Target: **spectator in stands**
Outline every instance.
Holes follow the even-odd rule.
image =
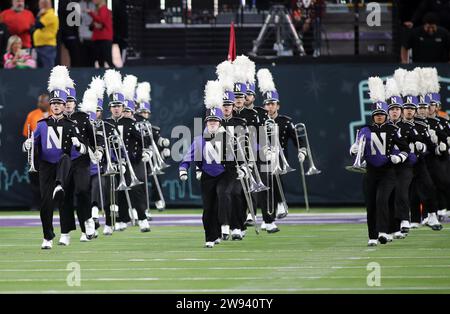
[[[28,138],[28,124],[30,127],[30,131],[35,131],[38,121],[49,116],[51,113],[50,111],[49,98],[48,94],[44,93],[40,95],[39,94],[37,108],[28,114],[25,122],[23,128],[23,136]],[[30,206],[31,210],[38,210],[41,201],[39,183],[39,173],[38,172],[34,173],[29,173],[30,183],[31,188],[32,192],[32,198]],[[35,161],[35,165],[38,170],[39,163]]]
[[[81,24],[79,28],[79,36],[81,44],[81,66],[86,67],[93,67],[95,63],[95,57],[93,53],[92,31],[91,27],[93,20],[91,16],[86,12],[90,11],[94,11],[96,9],[96,5],[90,0],[80,0],[81,14]]]
[[[16,35],[20,37],[24,48],[31,48],[32,46],[30,31],[35,22],[35,19],[31,11],[25,9],[25,0],[12,0],[12,7],[0,13],[0,16],[3,22],[7,27],[10,35]]]
[[[440,25],[450,31],[450,0],[421,0],[420,4],[416,7],[414,7],[412,1],[408,0],[407,6],[415,8],[414,13],[412,16],[411,20],[406,22],[406,23],[409,28],[416,27],[420,26],[420,22],[424,17],[427,12],[431,12],[437,15],[440,21]]]
[[[9,69],[22,69],[35,68],[36,64],[35,60],[24,50],[22,50],[22,41],[20,37],[16,35],[12,35],[8,40],[7,53],[3,56],[4,68]]]
[[[35,30],[33,34],[34,45],[36,47],[38,67],[47,68],[54,66],[57,52],[56,46],[57,42],[56,38],[59,26],[59,21],[52,6],[51,0],[39,0],[39,6],[40,10],[37,16],[37,20],[35,26]]]
[[[123,64],[125,63],[128,34],[128,15],[126,9],[126,2],[119,0],[113,0],[112,4],[113,12],[113,43],[118,45],[120,52]]]
[[[4,24],[2,20],[2,16],[0,14],[0,53],[2,56],[5,52],[6,54],[8,40],[9,36],[10,36],[6,25]],[[3,67],[3,60],[0,60],[1,63],[0,66]]]
[[[65,47],[68,51],[70,58],[70,67],[77,67],[81,66],[80,61],[80,47],[79,30],[79,26],[75,23],[67,23],[68,17],[70,21],[69,13],[73,15],[73,8],[68,8],[68,4],[72,2],[75,3],[80,2],[75,0],[61,0],[59,2],[58,13],[60,29],[60,35],[61,40]]]
[[[425,63],[430,62],[436,63],[437,62],[450,62],[450,33],[444,28],[438,26],[438,17],[433,13],[427,13],[424,17],[423,21],[424,25],[413,29],[405,44],[401,47],[401,59],[402,63],[408,63],[408,49],[412,49],[412,58],[413,62]]]
[[[105,0],[93,0],[93,3],[96,4],[96,12],[88,10],[88,14],[92,17],[93,21],[92,25],[93,29],[93,33],[92,40],[94,45],[95,57],[98,62],[100,67],[105,67],[106,62],[108,67],[114,67],[112,60],[112,51],[113,29],[112,13],[107,7]]]

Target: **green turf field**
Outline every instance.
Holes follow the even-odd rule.
[[[243,242],[228,241],[210,249],[203,249],[203,233],[201,227],[153,227],[152,233],[142,234],[134,227],[124,232],[117,232],[111,237],[102,237],[89,243],[78,243],[79,232],[73,232],[71,245],[67,247],[54,246],[50,251],[40,251],[41,229],[37,227],[0,228],[0,292],[30,292],[143,293],[354,293],[450,293],[450,225],[446,224],[441,232],[435,232],[426,227],[414,231],[404,240],[397,240],[393,243],[375,248],[366,247],[367,238],[365,224],[326,224],[328,225],[281,226],[282,231],[272,235],[264,233],[258,236],[251,231]],[[373,287],[367,285],[367,265],[373,261],[380,265],[381,285]],[[68,286],[67,278],[72,272],[66,269],[71,262],[80,263],[80,286]]]

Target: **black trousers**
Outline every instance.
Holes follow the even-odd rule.
[[[90,178],[91,196],[91,207],[96,206],[100,209],[102,209],[101,206],[102,202],[101,201],[100,191],[100,187],[101,185],[103,200],[104,205],[105,203],[105,199],[108,195],[108,192],[106,188],[106,178],[102,176],[100,177],[100,181],[97,174],[93,175],[92,174]]]
[[[436,210],[432,212],[434,212],[442,208],[438,205],[445,206],[444,202],[441,198],[441,202],[439,202],[439,194],[443,195],[446,200],[446,202],[450,202],[450,179],[448,170],[449,166],[448,157],[442,157],[430,155],[425,158],[426,160],[427,166],[432,180],[436,188]]]
[[[443,157],[430,155],[427,158],[427,165],[432,179],[435,185],[436,189],[437,205],[437,209],[442,209],[447,208],[448,204],[450,204],[450,183],[449,170],[450,166],[449,161],[449,157],[447,156]]]
[[[219,196],[222,192],[219,187],[220,182],[225,180],[226,176],[226,172],[223,173],[215,177],[209,175],[204,171],[201,178],[201,187],[203,207],[203,213],[202,217],[203,225],[205,233],[205,242],[212,242],[221,237],[221,231],[219,221]]]
[[[107,176],[103,177],[105,183],[104,192],[105,190],[104,197],[104,202],[105,209],[104,207],[105,215],[105,224],[108,226],[112,226],[111,208],[112,202],[112,198],[114,197],[116,203],[113,205],[118,205],[117,203],[118,197],[118,193],[116,190],[119,181],[119,176],[115,175],[117,176]]]
[[[40,185],[39,182],[39,172],[30,172],[29,175],[31,187],[32,197],[31,201],[30,208],[34,210],[38,209],[41,203]]]
[[[60,208],[61,226],[61,233],[68,233],[73,230],[76,230],[76,225],[74,211],[76,210],[80,228],[83,233],[85,232],[85,221],[91,218],[90,193],[90,161],[88,156],[82,156],[72,161],[72,162],[65,187],[65,194],[64,205]]]
[[[113,69],[114,65],[112,61],[112,41],[102,40],[93,41],[93,43],[95,56],[95,60],[98,61],[100,68],[103,68],[105,62],[108,63],[109,67]]]
[[[427,162],[425,159],[421,159],[414,165],[414,176],[412,181],[411,190],[411,221],[416,223],[420,223],[427,213],[437,212],[437,192],[435,184],[432,179]],[[421,204],[423,207],[423,211],[421,211]]]
[[[393,195],[391,197],[393,200],[390,206],[390,223],[389,234],[400,230],[400,225],[402,220],[410,220],[410,189],[413,177],[414,176],[413,167],[407,164],[401,164],[394,167],[396,176],[395,181],[395,187]]]
[[[367,171],[364,177],[364,191],[366,204],[368,232],[369,239],[377,239],[379,231],[385,233],[389,232],[389,199],[395,187],[395,182],[396,176],[394,168],[390,166],[377,168],[371,167],[367,167]]]
[[[53,199],[53,189],[59,184],[63,187],[70,171],[71,161],[69,156],[64,154],[57,164],[49,163],[43,160],[40,161],[39,166],[40,171],[39,178],[41,196],[40,213],[40,217],[42,225],[44,237],[47,240],[52,240],[55,236],[53,226],[53,212],[55,208],[59,208],[63,204],[57,204]]]
[[[133,169],[138,180],[143,183],[135,186],[128,191],[131,203],[132,208],[136,209],[138,216],[138,220],[143,220],[147,218],[145,214],[146,207],[145,180],[144,165],[142,162],[132,163]],[[119,191],[118,196],[119,216],[117,220],[119,222],[124,222],[126,223],[131,221],[131,218],[129,214],[129,206],[126,197],[126,191]],[[125,173],[125,177],[127,185],[129,186],[131,182],[131,175],[129,170],[127,166],[127,170]],[[118,176],[117,180],[121,179]]]
[[[233,215],[233,223],[236,228],[240,227],[241,223],[236,221],[242,218],[242,216],[239,212],[244,210],[242,205],[241,198],[241,191],[242,191],[239,187],[239,181],[235,178],[237,177],[236,170],[232,169],[227,169],[221,176],[217,184],[218,217],[218,221],[219,225],[231,225],[232,217]]]
[[[277,205],[281,200],[280,190],[277,182],[275,176],[270,173],[268,177],[266,172],[261,174],[261,179],[265,186],[269,187],[269,190],[257,193],[259,198],[259,202],[264,222],[267,223],[272,223],[275,219],[276,215]],[[281,177],[280,180],[281,183]]]

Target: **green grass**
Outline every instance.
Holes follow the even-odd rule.
[[[0,292],[81,292],[206,293],[308,293],[450,293],[450,224],[439,233],[426,228],[415,230],[404,240],[397,240],[393,243],[375,248],[367,248],[366,225],[335,225],[281,226],[282,232],[270,235],[263,233],[258,236],[250,229],[247,237],[241,242],[228,241],[210,249],[203,249],[203,232],[201,227],[153,227],[152,233],[142,234],[135,228],[87,243],[78,242],[79,232],[72,233],[72,244],[68,247],[55,246],[51,251],[40,250],[41,228],[0,228]],[[366,282],[368,272],[367,264],[376,261],[381,267],[381,287],[369,287]],[[70,273],[66,268],[70,262],[78,262],[81,268],[81,287],[69,287],[65,280]]]
[[[364,213],[365,209],[361,207],[356,207],[352,208],[344,207],[326,208],[319,207],[315,208],[310,208],[309,213]],[[197,214],[201,213],[201,208],[182,209],[176,208],[172,208],[166,210],[162,212],[158,212],[157,210],[152,210],[152,213],[157,214]],[[21,211],[0,211],[0,216],[18,215],[22,216],[33,215],[39,215],[39,211],[30,211],[25,209]],[[289,213],[306,213],[305,208],[293,207],[295,208],[289,208]]]

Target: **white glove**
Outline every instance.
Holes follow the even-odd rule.
[[[164,148],[161,153],[161,154],[163,158],[166,158],[170,157],[171,153],[170,149],[166,148]]]
[[[188,178],[187,171],[184,169],[180,169],[179,172],[179,177],[181,181],[186,181]]]
[[[402,162],[401,156],[400,158],[398,155],[392,155],[391,154],[390,159],[393,164],[398,164]]]
[[[126,167],[125,164],[121,163],[119,166],[121,167],[122,174],[123,172],[125,175],[126,171]]]
[[[89,155],[92,163],[97,165],[101,161],[103,154],[101,151],[97,150],[94,152],[92,152],[89,148]]]
[[[450,148],[450,137],[447,137],[447,144]]]
[[[359,149],[359,145],[356,143],[352,144],[352,145],[350,149],[350,155],[355,155],[357,154]]]
[[[237,176],[238,174],[237,179],[241,180],[239,179],[249,178],[249,170],[244,166],[243,166],[237,169]]]
[[[146,150],[144,152],[143,150],[142,157],[142,161],[145,163],[149,162],[151,160],[152,154],[150,151]]]
[[[160,146],[167,147],[171,144],[170,143],[169,139],[166,138],[162,138],[162,142],[161,140],[162,145]]]
[[[436,134],[436,131],[434,130],[429,130],[430,138],[432,142],[432,143],[437,144],[438,142],[438,138]]]
[[[439,150],[440,152],[444,152],[447,148],[447,145],[445,143],[441,142],[439,145]]]
[[[103,156],[103,152],[99,150],[96,150],[94,153],[95,158],[99,161],[101,161],[101,160]]]
[[[298,158],[300,163],[303,163],[305,161],[306,153],[303,151],[299,151],[298,154]]]
[[[417,141],[415,143],[415,147],[417,151],[422,153],[426,151],[426,145],[421,142]]]
[[[27,139],[23,144],[23,150],[26,151],[30,150],[33,144],[33,139],[31,138]]]
[[[201,180],[202,175],[202,171],[198,169],[197,171],[196,169],[196,178],[197,180]]]
[[[76,147],[80,147],[81,145],[81,144],[77,137],[73,137],[71,138],[72,144]]]

